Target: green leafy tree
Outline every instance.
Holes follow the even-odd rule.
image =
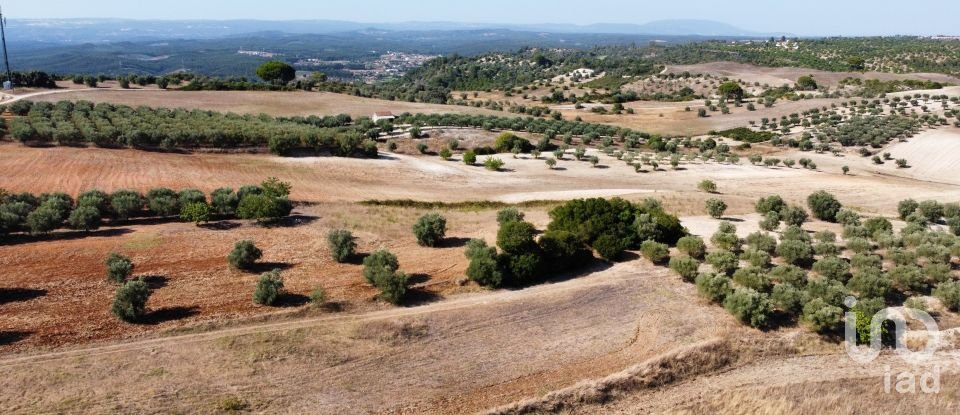
[[[107,277],[109,281],[120,284],[125,283],[132,272],[134,268],[134,264],[130,258],[114,252],[109,255],[105,262],[107,269]]]
[[[223,216],[234,215],[239,203],[238,195],[230,188],[218,188],[211,193],[211,206],[215,214]]]
[[[446,219],[442,216],[436,213],[432,213],[421,216],[413,226],[413,232],[417,240],[418,244],[422,246],[433,247],[437,246],[444,238],[446,230]]]
[[[812,75],[808,75],[806,76],[801,76],[796,83],[797,89],[805,91],[810,91],[818,89],[818,86]]]
[[[124,221],[142,212],[144,204],[143,196],[137,192],[130,190],[119,190],[110,195],[110,206],[115,218],[121,221]]]
[[[744,92],[741,86],[737,82],[733,81],[725,82],[718,87],[718,93],[725,99],[732,99],[738,102],[742,101],[744,96]]]
[[[697,276],[700,263],[697,260],[690,257],[682,256],[670,257],[668,266],[671,270],[677,273],[684,280],[688,282],[694,282]]]
[[[706,200],[705,205],[707,213],[712,217],[718,219],[722,217],[726,210],[728,206],[722,199],[716,198],[713,198]]]
[[[145,307],[150,295],[150,291],[146,282],[139,280],[128,281],[117,289],[111,308],[111,313],[123,321],[130,323],[139,321],[145,314]]]
[[[467,150],[463,155],[463,160],[464,164],[469,165],[475,165],[476,163],[476,153],[472,150]]]
[[[365,258],[363,262],[363,275],[368,283],[375,285],[377,280],[381,275],[388,274],[393,275],[399,268],[399,262],[396,256],[388,251],[380,249],[374,252]]]
[[[697,276],[695,283],[700,294],[709,300],[716,303],[721,303],[732,290],[730,286],[730,278],[725,275],[710,273],[705,273]]]
[[[61,226],[63,222],[63,213],[57,208],[47,204],[44,204],[39,207],[28,214],[26,218],[26,222],[29,227],[32,234],[43,234],[51,232]]]
[[[497,219],[498,225],[502,225],[505,223],[513,221],[523,221],[525,216],[523,212],[514,207],[509,207],[498,211],[497,215]]]
[[[842,326],[844,312],[842,308],[830,304],[820,298],[814,298],[803,306],[803,318],[811,327],[815,331],[821,333],[833,333],[838,331]]]
[[[282,295],[284,290],[284,282],[279,270],[272,270],[261,275],[258,280],[253,295],[253,300],[256,304],[270,306],[275,305]]]
[[[771,313],[771,307],[769,297],[755,290],[747,288],[738,288],[724,299],[724,307],[739,320],[744,323],[756,328],[761,328],[766,327],[769,323],[769,317]]]
[[[471,280],[482,286],[489,287],[500,287],[504,282],[504,276],[499,267],[497,261],[497,253],[496,248],[487,246],[486,241],[475,239],[469,242],[465,254],[470,261],[466,273],[467,277]]]
[[[262,64],[255,70],[258,77],[267,82],[275,84],[287,84],[295,78],[296,74],[296,70],[290,65],[283,62],[273,60]]]
[[[830,222],[836,221],[836,217],[843,205],[830,193],[820,190],[808,196],[807,201],[808,206],[815,217],[818,219]]]
[[[946,307],[952,311],[960,311],[960,282],[954,281],[942,283],[933,291],[933,295],[939,299],[943,304]]]
[[[702,238],[693,235],[680,238],[677,242],[677,249],[682,253],[696,259],[703,259],[706,254],[706,246]]]
[[[614,235],[604,234],[599,237],[593,242],[592,246],[600,256],[601,258],[612,261],[618,259],[625,249],[623,241]]]
[[[275,220],[285,216],[289,215],[292,210],[292,203],[284,197],[274,197],[264,193],[262,194],[251,194],[242,198],[237,208],[237,216],[242,219],[254,219],[258,222],[266,222]]]
[[[669,247],[665,244],[650,240],[642,242],[640,249],[643,256],[651,262],[655,264],[664,264],[669,258]]]
[[[262,257],[262,251],[250,240],[242,240],[235,243],[233,250],[228,254],[228,262],[235,268],[248,270],[252,268],[256,262]]]
[[[328,245],[334,260],[339,263],[345,262],[355,254],[356,245],[355,238],[349,230],[343,229],[331,230],[327,235]]]
[[[89,231],[98,229],[100,225],[101,221],[100,211],[95,207],[82,205],[73,210],[67,220],[67,222],[71,228],[78,230]]]
[[[711,180],[702,180],[698,185],[698,189],[704,192],[709,193],[717,193],[717,187],[716,183]]]
[[[213,213],[212,209],[208,204],[201,202],[196,202],[185,205],[181,210],[180,217],[183,221],[193,222],[198,226],[203,223],[209,222]]]

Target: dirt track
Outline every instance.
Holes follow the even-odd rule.
[[[225,396],[240,396],[257,410],[324,413],[369,412],[468,413],[569,385],[580,379],[601,376],[680,345],[713,337],[721,330],[735,330],[736,324],[719,308],[688,303],[694,289],[663,269],[637,261],[618,265],[583,277],[519,291],[467,296],[424,307],[392,309],[365,315],[336,316],[251,326],[234,329],[33,356],[5,358],[0,365],[6,376],[0,382],[0,405],[7,413],[128,411],[132,412],[213,410]],[[95,378],[98,387],[89,388]]]

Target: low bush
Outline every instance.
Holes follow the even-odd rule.
[[[772,258],[767,252],[750,249],[741,254],[740,257],[741,260],[746,261],[753,267],[764,268],[768,268],[771,264]]]
[[[778,284],[773,288],[771,296],[771,305],[775,308],[790,315],[797,315],[801,313],[804,305],[807,301],[805,292],[797,288],[790,284],[785,283],[783,284]]]
[[[729,277],[723,275],[711,273],[703,273],[698,275],[695,282],[699,293],[710,301],[717,303],[721,303],[731,291]]]
[[[388,251],[380,249],[367,256],[363,261],[363,274],[367,282],[374,286],[379,276],[390,274],[394,274],[399,268],[399,262],[396,256]]]
[[[331,255],[334,260],[339,263],[345,262],[355,255],[356,245],[355,238],[349,230],[343,229],[331,230],[327,235],[327,240]]]
[[[810,326],[815,331],[819,333],[834,333],[839,331],[842,326],[844,313],[842,308],[826,303],[823,299],[815,298],[803,306],[803,318]]]
[[[626,247],[623,241],[614,235],[604,234],[599,237],[593,242],[592,247],[602,259],[611,261],[616,260],[622,254]]]
[[[429,247],[435,247],[442,241],[445,236],[446,228],[446,219],[442,216],[436,213],[432,213],[421,216],[413,226],[413,232],[419,245]]]
[[[768,272],[768,276],[774,281],[785,284],[790,284],[801,289],[807,286],[808,278],[807,273],[802,269],[793,265],[786,264],[784,265],[779,265],[773,268]]]
[[[235,243],[233,250],[228,254],[228,262],[234,268],[247,270],[251,269],[254,265],[262,256],[262,251],[256,247],[253,241],[249,240],[242,240]]]
[[[933,291],[933,295],[939,299],[943,304],[946,307],[950,310],[955,312],[960,311],[960,282],[954,281],[942,283]]]
[[[284,282],[279,270],[272,270],[261,275],[258,280],[256,287],[253,294],[253,300],[256,304],[270,306],[275,305],[279,299],[283,292],[284,286]]]
[[[850,265],[844,260],[835,256],[827,256],[814,263],[813,270],[823,277],[835,280],[845,284],[850,277]]]
[[[706,256],[706,262],[711,265],[715,273],[727,275],[732,275],[739,266],[739,260],[736,255],[728,251],[717,251]]]
[[[795,240],[786,240],[781,242],[776,249],[777,255],[783,259],[786,263],[802,267],[809,266],[813,260],[813,250],[809,243]]]
[[[512,221],[523,221],[525,216],[523,212],[514,207],[509,207],[498,211],[497,215],[497,219],[498,225],[502,225],[507,222]]]
[[[669,247],[665,244],[649,240],[642,242],[640,249],[643,256],[651,262],[655,264],[664,264],[669,258]]]
[[[680,276],[684,280],[688,282],[694,282],[694,281],[698,275],[698,271],[700,264],[697,260],[686,256],[676,256],[669,259],[669,268]]]
[[[724,307],[739,320],[744,323],[756,328],[765,328],[769,323],[769,318],[771,311],[769,297],[755,290],[747,288],[738,288],[724,299]]]
[[[718,219],[722,217],[728,207],[726,203],[722,199],[716,198],[713,198],[706,200],[705,204],[706,212],[712,217]]]
[[[772,284],[769,278],[765,273],[763,269],[758,267],[751,266],[739,269],[733,274],[733,281],[741,286],[765,293],[769,292],[772,288]]]
[[[760,251],[773,254],[776,251],[777,243],[776,239],[771,235],[761,232],[755,232],[748,235],[744,240],[747,246],[752,250]]]
[[[706,246],[702,238],[690,235],[680,238],[677,242],[677,249],[682,253],[696,259],[703,259],[706,254]]]
[[[130,323],[139,321],[145,315],[145,307],[150,295],[150,291],[148,285],[143,280],[133,280],[125,283],[117,289],[111,308],[111,313],[121,320]]]
[[[120,284],[125,283],[132,272],[134,268],[134,264],[130,258],[115,252],[109,254],[109,255],[105,262],[107,269],[107,277],[109,281]]]

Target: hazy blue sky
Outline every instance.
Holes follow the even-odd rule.
[[[510,23],[645,23],[653,20],[686,18],[716,20],[760,32],[787,32],[812,35],[855,34],[958,34],[960,30],[960,0],[798,0],[794,1],[768,0],[676,0],[672,1],[610,0],[560,0],[540,1],[518,0],[353,0],[322,1],[314,0],[170,0],[144,3],[126,0],[0,0],[6,14],[12,18],[113,17],[143,19],[254,19],[277,20],[302,19],[329,19],[368,22],[423,21],[454,21]]]

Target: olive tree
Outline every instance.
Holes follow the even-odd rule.
[[[706,200],[705,205],[707,213],[712,217],[718,219],[722,217],[726,210],[728,206],[722,199],[716,198],[713,198]]]
[[[430,213],[420,217],[414,225],[412,229],[419,245],[430,247],[436,247],[445,236],[446,228],[446,219],[442,216],[436,213]]]
[[[124,321],[130,323],[139,321],[145,315],[145,307],[150,295],[150,291],[146,282],[140,279],[127,282],[117,289],[113,302],[110,309],[112,314]]]
[[[250,270],[256,262],[262,257],[262,251],[256,247],[253,241],[249,240],[241,240],[236,242],[233,249],[228,256],[228,261],[234,268]]]
[[[275,305],[283,293],[284,287],[284,282],[279,270],[272,270],[261,275],[258,280],[253,295],[253,300],[256,304],[270,306]]]
[[[109,255],[105,262],[107,269],[107,277],[109,281],[116,283],[124,283],[132,272],[134,268],[134,264],[130,258],[114,252],[109,254]]]
[[[355,238],[349,230],[343,229],[331,230],[327,235],[328,245],[333,259],[337,262],[342,263],[346,261],[355,254],[356,245]]]
[[[835,222],[837,215],[842,207],[842,204],[830,193],[820,190],[808,196],[807,201],[808,206],[815,217],[818,219],[830,222]]]

